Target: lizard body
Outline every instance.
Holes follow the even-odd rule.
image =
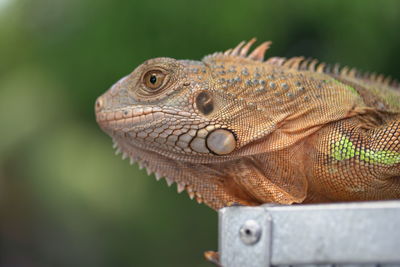
[[[354,69],[334,67],[330,69],[323,63],[298,57],[288,59],[274,57],[264,61],[264,54],[271,42],[265,42],[248,54],[254,39],[246,43],[242,42],[236,48],[206,56],[202,61],[178,60],[167,58],[159,58],[148,60],[114,85],[96,101],[96,118],[102,129],[111,136],[118,150],[158,178],[165,177],[168,184],[177,183],[178,192],[186,190],[190,197],[215,209],[233,204],[256,205],[268,202],[284,204],[341,201],[390,199],[400,198],[400,91],[397,83],[381,75],[361,75]]]

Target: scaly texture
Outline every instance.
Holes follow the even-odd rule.
[[[359,73],[355,69],[331,67],[317,61],[297,57],[288,59],[275,57],[264,61],[264,54],[271,42],[265,42],[249,53],[250,47],[256,40],[252,39],[247,43],[243,42],[233,49],[207,56],[201,61],[179,60],[168,58],[159,58],[148,60],[118,82],[96,101],[96,117],[101,128],[112,137],[118,152],[155,174],[157,179],[165,177],[168,184],[176,183],[178,192],[186,190],[190,197],[215,209],[234,204],[255,205],[268,202],[285,204],[315,202],[391,199],[400,198],[400,92],[398,83],[381,75]]]

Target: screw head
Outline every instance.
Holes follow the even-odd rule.
[[[254,220],[247,220],[241,227],[239,231],[240,238],[244,244],[248,245],[252,245],[256,244],[259,240],[261,236],[262,232],[262,230],[258,222]]]

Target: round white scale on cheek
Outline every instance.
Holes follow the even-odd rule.
[[[236,140],[232,132],[229,131],[224,129],[217,129],[210,133],[207,137],[206,144],[207,142],[207,147],[213,152],[218,155],[225,155],[230,153],[235,149],[236,145]]]

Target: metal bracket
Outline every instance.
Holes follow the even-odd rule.
[[[400,266],[400,201],[379,201],[371,202],[328,204],[281,206],[264,205],[257,207],[229,207],[219,210],[219,248],[222,266],[229,267],[243,266],[298,265],[327,265],[338,264],[348,266],[366,265],[371,266],[381,265]]]

